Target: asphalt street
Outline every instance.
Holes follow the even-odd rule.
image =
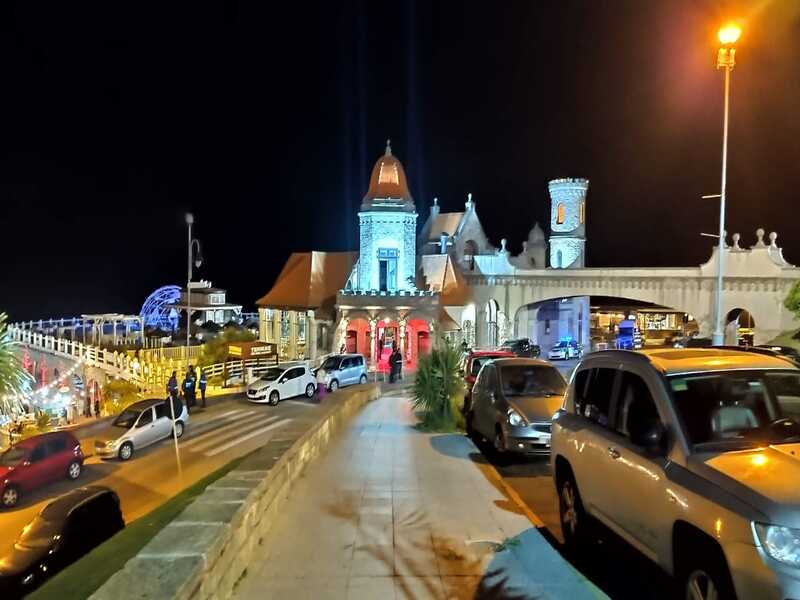
[[[248,403],[242,394],[213,398],[205,410],[193,409],[186,432],[179,442],[182,470],[179,476],[173,442],[169,438],[137,451],[129,461],[105,460],[92,456],[97,424],[74,430],[87,457],[82,474],[76,482],[60,481],[23,496],[15,509],[0,509],[0,557],[8,550],[23,528],[47,502],[75,487],[90,484],[106,485],[119,493],[125,521],[130,522],[150,511],[175,494],[237,457],[256,449],[272,437],[290,437],[296,430],[303,430],[315,419],[320,409],[319,405],[302,397],[283,401],[277,407]]]

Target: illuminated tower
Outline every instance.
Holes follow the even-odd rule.
[[[548,185],[551,199],[551,211],[550,268],[580,268],[585,266],[585,244],[586,196],[589,183],[588,179],[576,178],[566,178],[551,180]]]

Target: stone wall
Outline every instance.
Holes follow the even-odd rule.
[[[262,538],[270,529],[294,482],[308,463],[316,458],[327,446],[333,437],[364,404],[378,397],[379,389],[376,385],[357,390],[334,406],[314,425],[295,441],[274,440],[246,459],[235,469],[209,486],[187,509],[153,538],[142,550],[90,597],[95,600],[191,599],[196,600],[229,598],[253,558],[258,553]]]

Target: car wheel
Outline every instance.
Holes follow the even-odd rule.
[[[305,391],[305,395],[309,398],[313,398],[316,389],[314,384],[308,384]]]
[[[129,460],[133,454],[133,444],[130,442],[126,442],[121,445],[118,455],[119,455],[120,460],[125,461]]]
[[[335,380],[332,380],[328,389],[332,392],[336,392],[339,388],[339,384],[338,380],[334,379]]]
[[[697,549],[691,553],[695,556],[687,561],[685,569],[681,569],[681,579],[686,600],[720,600],[735,598],[735,592],[728,568],[723,556],[717,551],[710,548],[699,553]],[[705,545],[700,546],[705,549]]]
[[[367,383],[368,379],[366,374],[362,374],[359,380],[359,383],[362,384],[362,385]]]
[[[579,553],[580,547],[586,537],[585,532],[588,525],[588,516],[584,509],[576,483],[572,474],[568,473],[562,479],[559,486],[559,510],[562,533],[567,551],[571,554],[575,555]]]
[[[77,461],[74,461],[69,464],[67,471],[67,475],[68,479],[72,480],[76,480],[80,476],[82,469],[81,463]]]
[[[181,438],[184,432],[184,424],[180,421],[176,421],[174,425],[174,435],[177,439]]]
[[[276,390],[272,392],[271,393],[269,397],[269,404],[273,406],[274,406],[278,405],[280,398],[279,394],[277,390]]]
[[[20,489],[13,485],[8,485],[5,489],[2,496],[2,503],[5,508],[11,508],[17,505],[21,496]]]

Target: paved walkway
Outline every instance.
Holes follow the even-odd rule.
[[[240,599],[290,598],[326,599],[561,598],[595,598],[603,596],[567,565],[494,482],[492,471],[466,437],[454,434],[423,434],[411,427],[415,420],[405,392],[396,390],[369,404],[297,482],[269,534],[260,542],[264,552],[260,561],[249,565],[235,592]]]

